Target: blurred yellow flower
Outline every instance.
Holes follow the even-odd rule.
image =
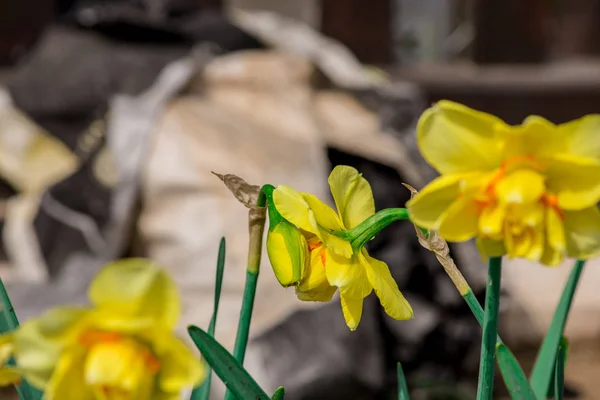
[[[20,375],[18,371],[14,368],[7,365],[13,351],[13,334],[5,334],[0,336],[0,387],[12,385],[20,383]]]
[[[505,255],[538,261],[551,266],[560,264],[565,256],[587,259],[600,254],[600,214],[597,204],[600,198],[600,115],[591,115],[560,125],[556,125],[539,116],[529,116],[521,125],[511,126],[494,116],[448,101],[441,101],[424,112],[418,124],[417,137],[419,147],[424,157],[442,175],[427,186],[407,204],[412,221],[419,226],[438,231],[441,236],[450,241],[465,241],[477,236],[478,247],[484,256],[498,256]]]
[[[14,355],[19,369],[29,383],[45,392],[45,400],[180,400],[181,390],[199,384],[205,375],[204,367],[199,360],[172,332],[180,314],[180,300],[175,285],[161,268],[147,260],[141,259],[127,259],[110,264],[101,271],[91,284],[88,294],[94,308],[70,307],[56,308],[35,319],[25,323],[14,332]]]
[[[302,300],[313,301],[329,301],[339,287],[342,309],[347,325],[352,330],[356,329],[361,317],[363,300],[374,289],[386,312],[392,317],[399,320],[411,319],[413,315],[412,309],[400,291],[387,266],[384,262],[371,258],[365,249],[353,249],[351,243],[335,234],[353,228],[375,213],[374,200],[369,183],[353,168],[346,166],[338,166],[332,172],[328,180],[338,212],[308,193],[300,193],[285,185],[278,186],[273,192],[274,205],[283,218],[300,228],[305,237],[309,252],[301,280],[296,287],[298,297]]]

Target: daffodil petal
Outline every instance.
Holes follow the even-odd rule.
[[[273,201],[276,209],[286,220],[304,230],[318,235],[318,230],[313,217],[312,219],[309,205],[305,200],[302,194],[289,186],[283,185],[278,185],[276,189],[273,190]]]
[[[600,212],[596,206],[581,210],[564,212],[564,224],[567,241],[567,252],[568,256],[580,259],[589,259],[600,255]]]
[[[28,321],[21,325],[19,329],[15,331],[14,336],[13,349],[15,358],[20,369],[27,380],[34,386],[38,388],[43,388],[47,385],[58,362],[62,349],[67,342],[73,339],[73,326],[87,314],[86,310],[79,308],[70,308],[65,307],[51,310],[34,319]]]
[[[366,179],[354,168],[347,166],[336,166],[332,171],[328,179],[328,181],[336,206],[346,229],[351,229],[358,225],[375,213],[374,199],[370,185]]]
[[[16,384],[20,382],[21,378],[20,374],[16,369],[8,367],[4,367],[0,366],[0,387],[2,387]]]
[[[327,302],[331,300],[337,289],[337,287],[329,285],[327,281],[324,281],[320,286],[310,290],[301,291],[299,288],[296,288],[296,294],[299,300],[304,301],[323,302]]]
[[[11,332],[6,334],[0,335],[0,368],[7,363],[11,356],[13,351],[14,346],[13,344],[14,340],[14,336]]]
[[[163,345],[158,355],[161,367],[158,379],[160,388],[166,392],[179,392],[183,389],[198,386],[205,378],[207,372],[205,366],[193,352],[181,341],[175,337],[169,335],[162,343]]]
[[[75,346],[73,348],[63,351],[60,358],[57,363],[51,379],[44,393],[44,400],[92,400],[95,398],[89,385],[87,385],[84,376],[84,372],[85,352],[83,348]]]
[[[327,249],[325,265],[327,279],[330,285],[338,287],[341,293],[348,297],[357,298],[363,298],[369,295],[372,291],[372,287],[367,277],[366,272],[357,255],[350,258],[341,257]]]
[[[479,219],[478,206],[474,199],[464,196],[455,201],[440,218],[435,229],[445,240],[459,242],[468,240],[476,236],[479,228]]]
[[[548,207],[546,209],[546,239],[551,248],[560,253],[564,256],[566,253],[566,242],[564,226],[561,215],[554,208]]]
[[[170,328],[175,328],[181,312],[181,303],[177,289],[173,281],[160,266],[147,259],[131,258],[114,262],[104,267],[92,282],[88,292],[90,300],[95,306],[105,309],[117,311],[121,315],[130,315],[134,317],[142,317],[151,318]]]
[[[490,114],[474,110],[461,104],[443,100],[437,103],[423,113],[419,121],[417,129],[417,141],[422,154],[427,161],[442,174],[451,174],[495,169],[500,165],[501,161],[502,140],[496,136],[496,129],[507,126],[502,120]]]
[[[546,246],[548,242],[545,240],[545,236],[542,228],[534,227],[536,228],[529,228],[528,233],[530,237],[530,242],[529,249],[524,252],[524,257],[529,260],[534,261],[539,261],[543,256]]]
[[[506,254],[506,250],[503,240],[495,240],[482,236],[478,236],[476,240],[477,247],[484,261],[487,261],[488,258],[495,257],[500,257]]]
[[[373,258],[368,255],[367,251],[363,249],[361,260],[367,273],[367,277],[386,312],[389,316],[397,320],[407,320],[413,318],[414,313],[412,308],[400,291],[395,280],[392,276],[387,265],[382,261]]]
[[[539,157],[548,154],[552,154],[565,148],[566,140],[553,123],[540,116],[533,115],[527,117],[521,125],[507,127],[500,130],[500,134],[504,137],[505,141],[504,152],[504,158],[508,159],[525,156],[530,156]]]
[[[537,172],[529,169],[521,169],[513,172],[499,182],[496,186],[496,194],[498,199],[505,204],[510,203],[522,204],[535,202],[539,200],[545,191],[545,180],[544,176]]]
[[[299,300],[304,301],[312,301],[325,302],[330,301],[337,289],[335,286],[331,286],[327,280],[325,266],[326,254],[324,245],[320,244],[310,252],[310,260],[306,267],[305,273],[301,282],[296,288],[296,294]],[[315,239],[309,239],[309,243],[315,244]]]
[[[568,144],[564,150],[572,154],[593,159],[600,159],[600,137],[597,132],[600,132],[600,114],[591,114],[575,120],[559,125],[558,130],[566,139]]]
[[[547,243],[545,245],[544,252],[539,262],[547,266],[551,267],[555,267],[560,265],[564,259],[564,253],[556,250]]]
[[[576,210],[586,208],[596,204],[600,198],[600,159],[591,160],[565,155],[557,155],[548,157],[542,161],[546,166],[547,186],[550,191],[557,194],[558,198],[558,206],[563,209],[572,210]]]
[[[412,198],[406,205],[408,209],[411,221],[421,227],[428,229],[436,229],[439,219],[455,201],[460,196],[463,187],[467,186],[467,182],[482,182],[482,178],[487,175],[478,173],[456,174],[446,175],[436,178]]]
[[[319,287],[324,283],[327,283],[324,260],[326,255],[325,248],[322,244],[310,252],[310,262],[307,264],[304,276],[302,280],[298,285],[298,289],[303,292],[309,291]]]
[[[490,206],[483,209],[479,218],[478,227],[479,231],[484,235],[490,237],[497,237],[502,235],[503,227],[506,214],[506,206],[499,204],[495,206]]]
[[[342,311],[347,325],[352,332],[358,327],[362,314],[363,302],[363,298],[353,298],[353,297],[341,294],[340,296]]]
[[[181,400],[181,397],[182,399],[181,393],[172,393],[159,391],[158,393],[154,393],[152,400]]]
[[[302,193],[302,196],[310,208],[314,215],[314,219],[319,226],[334,231],[341,231],[345,229],[338,215],[331,207],[320,200],[314,195],[306,193]]]

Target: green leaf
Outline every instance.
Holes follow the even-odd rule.
[[[517,378],[521,388],[520,393],[528,393],[532,392],[530,385],[519,363],[511,351],[503,343],[500,337],[498,335],[496,342],[496,352],[499,368],[506,386],[510,389],[513,384],[509,380],[513,381]],[[483,325],[484,313],[483,309],[471,289],[469,289],[463,296],[463,297],[471,309],[473,314],[480,324]],[[503,346],[502,355],[501,354],[502,360],[498,354],[498,349],[501,345]]]
[[[568,346],[569,346],[567,338],[564,336],[562,336],[560,345],[559,346],[559,353],[561,345],[565,350],[564,351],[564,355],[563,359],[565,364],[566,364],[566,357],[568,354]],[[546,398],[554,398],[555,388],[556,384],[555,383],[555,373],[552,376],[551,382],[549,386],[548,394],[547,394]],[[557,360],[558,358],[558,352],[557,354]],[[555,370],[556,372],[556,364],[555,366]]]
[[[482,331],[482,339],[479,374],[477,394],[477,400],[493,400],[493,392],[495,361],[494,360],[496,350],[499,304],[502,257],[493,257],[489,259],[488,272],[488,278],[486,290],[485,309]]]
[[[557,356],[558,350],[574,294],[585,263],[585,261],[578,260],[575,265],[564,288],[558,305],[549,328],[544,339],[532,371],[530,382],[537,399],[544,400],[551,387],[551,382],[555,374],[555,363]]]
[[[238,399],[267,400],[271,400],[269,396],[265,393],[237,360],[213,338],[201,329],[193,325],[188,327],[188,333],[206,360],[226,386]]]
[[[515,400],[536,400],[535,394],[530,386],[526,376],[523,370],[515,357],[505,344],[499,341],[496,346],[496,357],[506,386],[512,399]]]
[[[221,293],[225,261],[226,247],[226,242],[224,237],[222,237],[220,242],[217,261],[216,274],[214,300],[213,313],[209,324],[208,333],[210,336],[214,337],[220,297]],[[189,400],[207,400],[209,399],[212,376],[211,370],[209,367],[206,379],[202,385],[194,389]]]
[[[397,374],[398,396],[398,400],[409,400],[410,398],[406,380],[403,371],[403,369],[400,362],[398,362],[397,365]]]
[[[284,387],[280,386],[273,395],[271,399],[274,400],[283,400],[285,392]]]
[[[17,316],[3,282],[0,278],[0,334],[13,331],[19,327],[19,322]],[[42,398],[42,393],[27,382],[24,379],[23,382],[15,387],[21,400],[38,400]],[[14,365],[14,358],[8,361],[10,365]]]
[[[567,339],[563,336],[560,344],[558,350],[556,361],[553,383],[554,390],[552,396],[556,400],[562,400],[564,395],[564,372],[568,350],[568,343]]]

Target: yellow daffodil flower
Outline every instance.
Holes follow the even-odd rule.
[[[302,300],[329,301],[338,287],[344,316],[349,329],[354,330],[358,325],[361,317],[363,300],[374,289],[388,315],[399,320],[411,319],[413,315],[412,309],[400,291],[385,262],[371,258],[365,248],[355,249],[350,242],[336,235],[340,232],[350,230],[375,213],[374,200],[369,183],[353,168],[346,166],[338,166],[332,172],[328,180],[338,212],[308,193],[300,193],[285,185],[278,186],[273,192],[273,201],[276,208],[283,218],[298,227],[305,237],[309,252],[301,280],[296,287],[298,296]]]
[[[18,371],[14,368],[7,365],[13,351],[13,334],[5,334],[0,336],[0,387],[12,385],[20,383],[20,375]]]
[[[161,268],[149,261],[141,259],[130,259],[113,263],[104,268],[92,282],[88,292],[93,308],[63,307],[51,310],[40,317],[27,322],[14,332],[14,354],[17,364],[25,379],[35,387],[44,390],[45,400],[179,400],[183,389],[199,384],[206,373],[199,359],[172,333],[180,313],[180,301],[175,285]]]
[[[511,126],[494,116],[448,101],[441,101],[424,112],[419,121],[417,135],[419,147],[424,157],[442,175],[429,184],[407,204],[412,222],[420,226],[438,231],[441,236],[450,241],[465,241],[477,236],[478,247],[484,256],[508,256],[523,258],[553,266],[560,264],[565,256],[587,259],[600,254],[600,214],[597,204],[600,198],[600,115],[591,115],[564,124],[556,125],[539,116],[529,116],[521,125]]]

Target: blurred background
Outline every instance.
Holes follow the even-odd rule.
[[[60,304],[86,303],[86,286],[102,264],[126,256],[152,257],[169,269],[185,300],[180,332],[189,324],[206,327],[211,316],[216,255],[220,236],[227,237],[226,271],[216,338],[232,349],[243,288],[247,248],[247,211],[210,171],[236,174],[255,185],[284,183],[332,202],[325,181],[335,164],[354,165],[371,182],[377,208],[402,207],[409,197],[402,181],[420,188],[437,175],[420,157],[413,134],[420,113],[438,99],[450,99],[497,115],[511,123],[520,123],[526,115],[538,114],[558,123],[600,110],[600,0],[25,0],[0,2],[0,272],[22,321]],[[416,310],[414,320],[398,322],[387,318],[373,294],[368,298],[358,331],[348,332],[338,303],[302,303],[276,283],[267,260],[263,260],[246,366],[268,392],[285,385],[287,399],[394,399],[396,361],[402,361],[414,399],[474,399],[481,330],[432,255],[420,247],[410,224],[394,224],[368,244],[372,255],[387,262],[400,288]],[[573,262],[556,270],[510,259],[503,274],[502,335],[529,369]],[[567,369],[568,397],[582,399],[598,399],[600,304],[598,262],[588,263],[566,330],[571,344]],[[472,242],[451,246],[452,254],[481,300],[485,283],[485,270]],[[223,386],[213,380],[213,398],[222,398]],[[499,399],[507,396],[500,381],[496,386]]]

